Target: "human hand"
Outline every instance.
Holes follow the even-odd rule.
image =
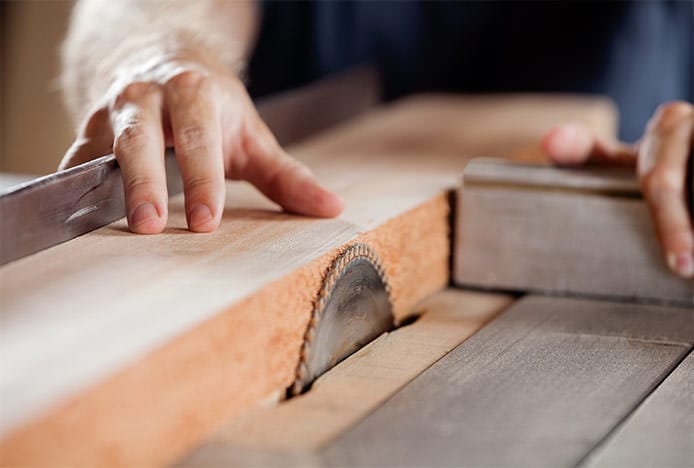
[[[221,67],[207,66],[193,60],[168,60],[120,72],[106,93],[97,103],[81,125],[77,138],[61,161],[61,170],[113,152],[122,170],[128,222],[131,231],[145,234],[160,233],[166,225],[168,200],[164,160],[165,147],[174,147],[184,186],[186,217],[190,230],[198,232],[213,232],[220,223],[225,201],[225,177],[249,181],[268,197],[288,211],[312,216],[333,217],[342,212],[343,204],[339,197],[318,185],[308,168],[291,157],[283,150],[259,116],[243,84],[235,75]]]
[[[561,165],[579,165],[587,163],[596,163],[624,165],[635,165],[644,197],[650,207],[655,227],[668,267],[675,273],[686,278],[694,278],[694,228],[688,212],[686,186],[685,180],[694,138],[694,106],[690,103],[680,101],[661,105],[650,120],[640,141],[634,145],[629,145],[613,140],[602,138],[583,126],[571,124],[557,127],[548,132],[543,141],[543,147],[555,163]]]

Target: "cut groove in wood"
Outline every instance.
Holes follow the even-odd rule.
[[[509,296],[467,292],[461,290],[447,289],[425,300],[418,308],[424,314],[411,325],[382,336],[333,369],[317,381],[310,392],[275,406],[255,409],[234,419],[220,432],[179,462],[179,466],[203,466],[304,465],[310,461],[312,452],[323,446],[365,416],[417,375],[479,329],[513,301]],[[295,464],[288,462],[287,456],[294,457]]]

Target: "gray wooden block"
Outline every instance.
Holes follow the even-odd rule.
[[[694,467],[694,354],[690,353],[686,359],[668,377],[625,422],[585,464],[590,467],[605,467],[626,466],[634,468],[644,467]]]
[[[629,414],[690,350],[692,311],[684,308],[622,304],[564,298],[529,297],[522,299],[501,316],[439,361],[367,418],[340,437],[321,454],[326,465],[385,466],[572,466],[581,460],[621,421]],[[662,320],[652,320],[653,313]]]
[[[597,297],[652,301],[694,305],[694,281],[678,278],[668,271],[660,251],[646,204],[641,198],[634,177],[623,170],[570,170],[539,166],[522,166],[496,160],[481,159],[470,162],[464,173],[463,188],[458,192],[453,275],[455,284],[485,288],[590,295]]]

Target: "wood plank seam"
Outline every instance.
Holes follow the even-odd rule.
[[[628,466],[634,468],[647,468],[658,466],[689,468],[693,465],[694,457],[694,385],[694,352],[692,352],[645,401],[641,406],[594,456],[587,460],[586,465],[592,468],[608,468],[616,466]]]
[[[592,457],[609,442],[618,431],[622,428],[638,409],[642,407],[646,400],[657,391],[657,390],[663,383],[690,355],[694,353],[694,346],[687,344],[688,351],[682,354],[679,360],[673,364],[671,368],[666,371],[658,380],[654,382],[653,386],[633,408],[627,413],[580,459],[575,465],[577,468],[581,467],[585,467]]]
[[[638,337],[629,337],[627,341],[631,342],[649,344],[654,344],[668,346],[683,346],[688,348],[692,346],[690,342],[684,341],[670,340],[666,340],[655,338],[654,339]],[[555,334],[562,335],[580,336],[584,336],[588,337],[593,335],[589,333],[577,333],[559,332],[555,332]],[[609,337],[621,337],[617,334],[603,334],[600,336]]]
[[[473,337],[449,353],[358,424],[344,433],[322,453],[327,463],[339,466],[347,464],[470,466],[575,466],[591,448],[625,416],[632,413],[691,351],[694,340],[694,323],[689,309],[538,297],[529,297],[520,301]],[[529,327],[535,331],[511,349],[506,342]],[[661,336],[674,338],[675,343],[661,344]],[[575,336],[569,337],[566,330],[575,330]]]

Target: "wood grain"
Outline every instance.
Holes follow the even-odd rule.
[[[535,141],[549,127],[566,120],[580,120],[606,134],[614,131],[614,110],[608,101],[575,97],[518,96],[481,98],[427,96],[409,99],[368,113],[289,150],[311,166],[321,181],[344,196],[348,207],[339,219],[317,220],[284,214],[245,183],[229,182],[222,225],[214,234],[193,234],[186,232],[182,197],[171,199],[169,228],[159,236],[134,236],[127,232],[124,220],[0,269],[0,392],[4,401],[0,411],[0,464],[67,465],[79,464],[158,465],[176,460],[235,414],[282,390],[291,382],[313,299],[328,265],[344,246],[357,241],[370,244],[382,258],[391,286],[396,317],[409,315],[415,303],[448,283],[449,225],[448,189],[452,188],[468,157],[477,154],[503,155]]]
[[[647,205],[639,196],[638,185],[633,176],[625,178],[625,173],[606,170],[569,171],[550,167],[528,167],[488,162],[473,162],[466,168],[463,188],[458,193],[454,280],[458,285],[507,290],[533,291],[647,301],[669,302],[684,305],[694,305],[694,281],[677,277],[669,271],[663,258]]]
[[[694,355],[690,352],[688,356],[624,423],[587,462],[584,466],[595,467],[603,467],[626,466],[634,468],[643,467],[691,467],[694,462]]]
[[[329,446],[322,455],[322,464],[336,466],[574,466],[627,415],[632,411],[693,346],[692,310],[686,309],[531,296],[520,301],[421,375],[376,411]],[[660,320],[653,320],[651,314],[658,316]],[[649,332],[645,324],[653,327]]]
[[[277,405],[255,409],[234,419],[218,433],[177,464],[181,466],[222,466],[287,465],[289,456],[295,456],[293,465],[310,463],[312,452],[323,446],[368,414],[415,377],[480,328],[512,302],[509,296],[468,292],[460,290],[448,289],[431,296],[415,309],[423,314],[415,323],[381,336],[319,379],[308,393]]]

